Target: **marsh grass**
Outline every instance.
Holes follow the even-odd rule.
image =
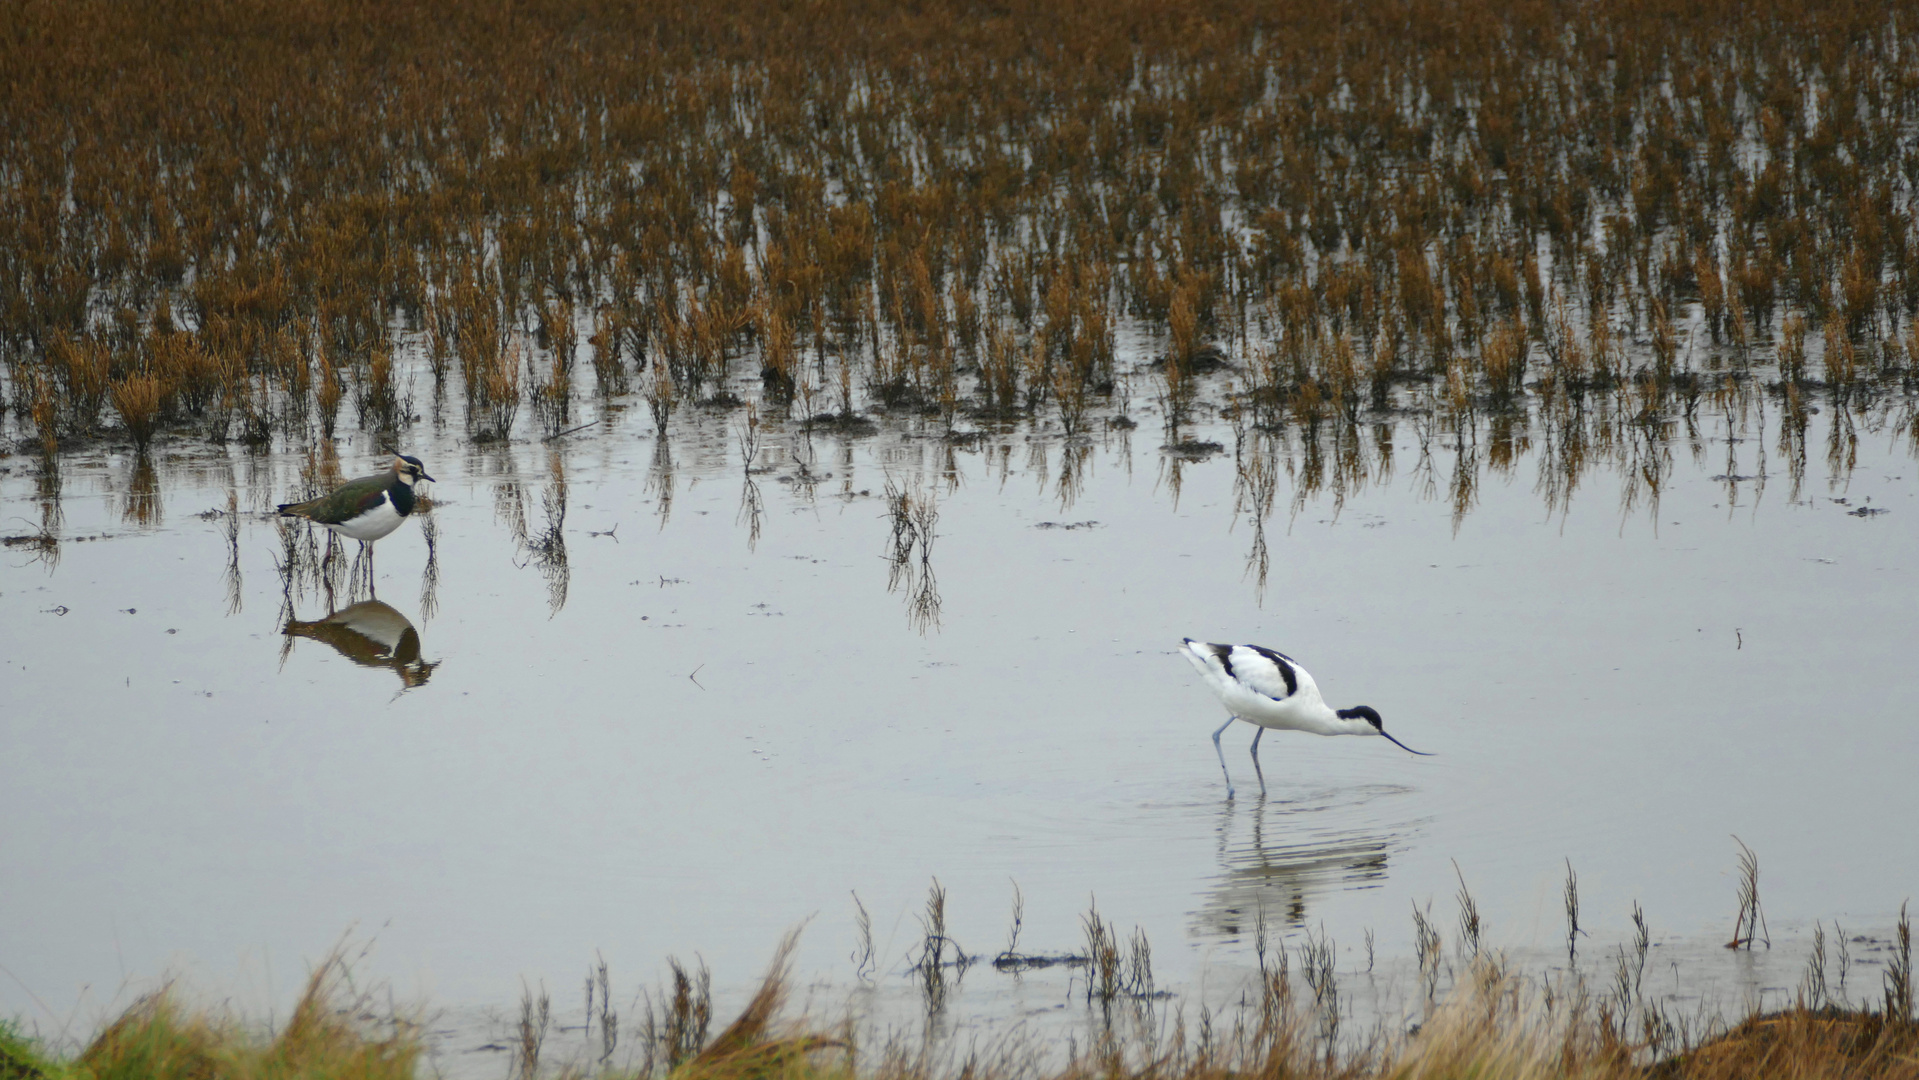
[[[1893,952],[1883,976],[1885,1016],[1889,1019],[1908,1026],[1913,1022],[1914,994],[1912,958],[1911,927],[1905,904],[1901,905]]]
[[[1726,947],[1751,949],[1756,942],[1764,941],[1769,949],[1772,944],[1765,923],[1758,892],[1759,864],[1756,854],[1734,835],[1739,852],[1738,914],[1732,939]]]
[[[1569,859],[1566,859],[1567,873],[1563,890],[1563,899],[1564,909],[1567,919],[1567,961],[1569,966],[1576,965],[1577,943],[1579,935],[1583,932],[1579,922],[1579,900],[1577,878]]]
[[[514,1075],[522,1080],[536,1080],[540,1071],[540,1057],[551,1022],[551,1000],[543,986],[536,995],[531,987],[523,985],[523,990],[517,1032]]]
[[[1456,898],[1459,908],[1460,952],[1469,959],[1477,957],[1481,951],[1482,923],[1476,899],[1471,894],[1463,878],[1463,873],[1455,861],[1453,865],[1460,885]]]
[[[1020,939],[1024,924],[1025,912],[1023,894],[1015,881],[1014,886],[1014,901],[1010,920],[1007,945],[992,961],[992,966],[997,970],[1005,972],[1021,972],[1061,966],[1082,966],[1090,963],[1090,955],[1070,953],[1039,953],[1025,952],[1020,949]],[[1143,958],[1150,973],[1150,949],[1146,948]],[[1137,939],[1144,948],[1144,938],[1142,933]]]
[[[1255,425],[1291,442],[1300,483],[1346,484],[1352,474],[1309,466],[1325,439],[1337,460],[1364,426],[1435,417],[1479,467],[1501,468],[1538,443],[1556,507],[1595,466],[1617,470],[1633,507],[1654,503],[1672,443],[1692,436],[1701,389],[1729,383],[1795,417],[1828,407],[1870,433],[1912,412],[1919,289],[1910,187],[1919,148],[1919,23],[1875,5],[1523,5],[1466,12],[1361,0],[1333,21],[1298,0],[1177,15],[1148,0],[1000,12],[959,0],[798,13],[773,3],[620,5],[542,0],[505,10],[414,1],[378,11],[327,0],[184,14],[165,4],[33,0],[0,8],[0,65],[23,91],[1,97],[0,418],[53,454],[95,437],[309,444],[353,424],[390,435],[411,423],[411,371],[430,377],[435,409],[452,393],[474,442],[561,430],[581,403],[574,365],[585,347],[602,404],[639,390],[662,431],[677,404],[757,398],[766,421],[853,430],[870,416],[956,427],[1017,422],[1075,439],[1138,393],[1158,397],[1171,448],[1213,407],[1252,410]],[[1474,477],[1460,470],[1450,494],[1470,509]]]
[[[146,995],[105,1026],[72,1060],[58,1061],[0,1026],[0,1074],[14,1080],[44,1077],[95,1080],[200,1080],[215,1078],[323,1077],[339,1080],[411,1080],[425,1052],[415,1016],[354,983],[344,957],[336,954],[315,968],[286,1022],[264,1030],[223,1011],[192,1006],[172,984]]]
[[[709,970],[668,960],[668,986],[641,995],[641,1020],[623,1027],[613,1005],[616,989],[603,959],[587,973],[585,1026],[557,1029],[546,993],[527,989],[511,1049],[512,1076],[615,1080],[863,1080],[1362,1080],[1494,1076],[1523,1080],[1644,1080],[1722,1080],[1759,1075],[1788,1078],[1919,1077],[1919,1030],[1893,982],[1909,978],[1910,935],[1903,913],[1888,969],[1886,1009],[1878,1011],[1806,1003],[1725,1023],[1672,1017],[1643,1002],[1630,1015],[1609,996],[1594,996],[1575,973],[1522,976],[1493,948],[1466,962],[1447,991],[1426,1004],[1412,1025],[1388,1021],[1357,1032],[1342,1029],[1341,981],[1336,944],[1323,931],[1308,933],[1298,951],[1308,997],[1297,995],[1285,947],[1269,940],[1263,915],[1254,929],[1259,975],[1233,1005],[1202,1007],[1192,1016],[1152,988],[1142,935],[1135,933],[1131,960],[1124,958],[1110,924],[1093,909],[1082,919],[1090,954],[1086,1045],[1051,1059],[974,1048],[959,1056],[895,1035],[785,1015],[796,934],[783,938],[765,975],[738,1014],[715,1034]],[[223,1012],[190,1007],[172,985],[140,999],[67,1058],[10,1025],[0,1023],[0,1075],[9,1080],[270,1080],[353,1080],[418,1076],[427,1050],[415,1015],[355,983],[337,956],[315,970],[287,1022],[264,1030]],[[924,921],[929,941],[944,934],[943,896],[936,886]],[[551,1038],[564,1029],[583,1032],[582,1051]],[[635,1037],[621,1056],[621,1033]],[[921,1040],[944,1038],[930,1027]]]
[[[164,402],[165,388],[161,380],[149,374],[136,372],[114,382],[109,389],[110,400],[136,447],[144,452],[151,442]]]
[[[919,917],[922,933],[922,942],[912,964],[914,976],[919,985],[928,1017],[938,1015],[946,1006],[949,993],[958,986],[974,959],[949,935],[946,923],[946,890],[935,878],[928,892],[925,914]]]
[[[0,1076],[10,1080],[40,1080],[53,1074],[56,1067],[50,1058],[35,1041],[22,1033],[14,1023],[0,1020]]]
[[[656,1064],[670,1072],[700,1052],[706,1041],[712,1017],[711,973],[702,960],[695,972],[690,973],[677,958],[668,958],[672,987],[656,1001],[649,996],[643,1009],[640,1030],[646,1053],[645,1071],[650,1072]]]

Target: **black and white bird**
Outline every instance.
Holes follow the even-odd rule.
[[[279,505],[280,515],[303,518],[340,535],[369,544],[394,532],[414,510],[416,503],[415,483],[420,480],[432,481],[419,458],[397,454],[386,471],[346,482],[328,493],[305,502]]]
[[[304,518],[340,535],[366,543],[371,543],[395,531],[412,511],[416,500],[414,486],[417,480],[433,481],[418,458],[397,454],[386,471],[346,482],[327,494],[305,502],[279,505],[280,515]]]
[[[1182,654],[1198,670],[1229,712],[1229,720],[1212,734],[1231,798],[1233,789],[1220,746],[1220,736],[1236,718],[1258,726],[1252,745],[1253,762],[1263,788],[1264,784],[1258,756],[1259,741],[1266,729],[1286,729],[1322,735],[1382,736],[1410,753],[1431,756],[1406,746],[1384,731],[1380,714],[1368,705],[1336,710],[1325,703],[1312,676],[1293,659],[1272,649],[1250,645],[1225,645],[1201,642],[1184,638]]]

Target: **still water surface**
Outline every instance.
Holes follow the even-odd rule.
[[[1344,495],[1299,494],[1296,459],[1274,458],[1272,515],[1243,512],[1255,438],[1218,419],[1190,431],[1224,449],[1186,461],[1163,453],[1156,423],[1071,446],[1014,428],[956,444],[910,426],[857,436],[769,429],[743,470],[739,412],[685,411],[664,451],[637,411],[551,444],[471,445],[421,426],[411,447],[438,478],[431,515],[378,544],[372,597],[343,583],[331,602],[268,510],[298,493],[303,457],[184,446],[147,463],[104,449],[63,460],[55,546],[25,542],[52,511],[35,458],[0,458],[0,531],[19,536],[1,561],[0,1011],[58,1030],[175,971],[257,1007],[283,1007],[307,968],[345,933],[374,941],[370,972],[471,1020],[544,982],[566,1003],[597,954],[622,987],[656,983],[666,955],[701,956],[726,995],[755,980],[784,930],[804,924],[797,971],[822,988],[855,986],[856,894],[871,913],[880,987],[903,993],[928,885],[943,883],[952,937],[987,957],[1005,946],[1015,882],[1025,898],[1022,950],[1076,951],[1086,909],[1150,936],[1159,984],[1191,997],[1234,995],[1261,911],[1287,941],[1325,932],[1357,971],[1371,930],[1381,967],[1411,956],[1415,904],[1450,930],[1462,879],[1477,899],[1491,944],[1563,963],[1562,880],[1573,865],[1595,956],[1627,936],[1637,900],[1657,940],[1732,995],[1791,987],[1814,919],[1882,935],[1919,882],[1916,794],[1919,487],[1903,442],[1865,433],[1844,476],[1758,482],[1769,433],[1680,455],[1656,503],[1596,473],[1558,510],[1540,497],[1535,455],[1481,475],[1464,512],[1448,477],[1457,451],[1400,425]],[[1280,647],[1309,668],[1333,705],[1371,704],[1422,759],[1379,741],[1277,733],[1263,744],[1263,797],[1238,724],[1223,739],[1240,797],[1229,800],[1208,735],[1224,713],[1174,649],[1183,635]],[[1736,912],[1736,834],[1757,852],[1776,956],[1739,972],[1720,949]],[[1018,1017],[1062,1003],[1071,975],[1023,981],[977,967],[962,986],[974,1007]],[[347,476],[369,471],[380,456],[357,435],[340,452]],[[896,532],[892,491],[927,509]]]

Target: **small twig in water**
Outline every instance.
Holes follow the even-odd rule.
[[[607,418],[602,418],[564,430],[542,438],[541,443],[550,443],[560,438],[586,429],[597,425]]]
[[[856,975],[862,982],[867,981],[875,967],[870,915],[858,897],[856,892],[852,892],[856,907],[856,927],[859,937],[859,944],[851,958],[855,961]]]
[[[1846,1007],[1846,997],[1845,988],[1851,962],[1849,947],[1843,929],[1835,918],[1833,926],[1837,946],[1838,975],[1836,1004]]]
[[[1568,921],[1568,929],[1567,933],[1569,965],[1576,963],[1576,945],[1577,937],[1582,931],[1578,923],[1578,902],[1577,879],[1568,857],[1567,862],[1567,874],[1564,890],[1564,903]]]
[[[1023,895],[1015,880],[1013,886],[1015,895],[1012,912],[1012,918],[1008,944],[1006,948],[995,961],[996,965],[1001,960],[1011,959],[1017,956],[1018,941],[1023,921]]]
[[[696,678],[698,671],[703,669],[704,663],[697,667],[687,676],[690,681],[692,681],[704,691],[706,689]]]

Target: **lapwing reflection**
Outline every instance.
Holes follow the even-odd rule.
[[[1255,932],[1258,924],[1300,926],[1306,924],[1311,907],[1333,893],[1381,887],[1386,877],[1391,857],[1417,828],[1417,822],[1393,821],[1389,809],[1411,788],[1378,785],[1304,792],[1294,797],[1258,797],[1250,807],[1224,801],[1218,828],[1222,871],[1209,885],[1201,909],[1194,914],[1198,933],[1234,938]]]
[[[367,667],[383,667],[395,671],[406,690],[425,684],[439,663],[422,660],[420,634],[408,618],[385,602],[367,599],[318,620],[308,621],[290,619],[284,628],[289,652],[292,638],[306,638],[325,643],[356,664]]]

